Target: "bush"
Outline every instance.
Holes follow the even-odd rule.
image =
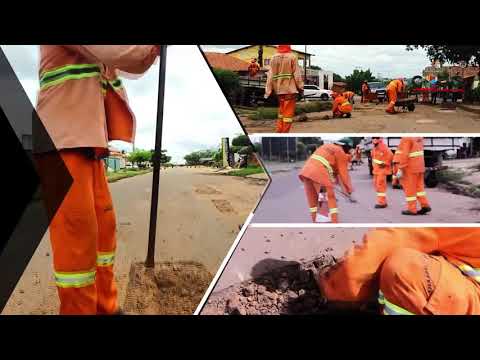
[[[332,109],[332,103],[329,101],[310,101],[297,104],[295,112],[296,115],[315,112],[328,111]],[[277,119],[278,115],[278,108],[268,107],[259,107],[256,112],[249,116],[253,120],[260,120]]]
[[[240,89],[239,75],[233,71],[221,69],[215,69],[214,67],[213,72],[221,88],[226,94],[231,95]]]

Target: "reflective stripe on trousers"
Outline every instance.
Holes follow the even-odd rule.
[[[317,211],[317,207],[311,207],[313,208],[309,208],[309,212],[312,213],[316,213]]]
[[[98,253],[97,254],[97,266],[110,266],[114,264],[115,254],[115,252],[100,252]]]
[[[379,192],[375,194],[379,197],[386,197],[386,193],[379,193]]]
[[[94,77],[100,76],[100,69],[98,65],[94,64],[72,64],[59,67],[51,70],[45,71],[40,75],[40,89],[44,89],[64,82],[70,80],[75,80]]]
[[[408,202],[412,201],[416,201],[417,199],[417,197],[415,196],[411,197],[406,197],[406,201]]]
[[[55,272],[55,281],[57,286],[63,288],[70,288],[75,287],[73,288],[85,287],[91,285],[95,283],[96,271],[94,270],[84,272]]]
[[[378,301],[382,306],[383,304],[383,314],[386,315],[415,315],[407,310],[400,307],[390,302],[385,298],[383,293],[379,290]]]

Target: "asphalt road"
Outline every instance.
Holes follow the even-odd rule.
[[[360,104],[359,99],[355,103],[351,118],[322,120],[325,115],[331,115],[331,111],[312,113],[307,114],[308,121],[304,122],[294,122],[290,133],[376,133],[380,132],[399,133],[405,132],[444,133],[469,133],[480,132],[480,115],[465,111],[459,108],[452,110],[442,110],[439,105],[433,106],[429,105],[417,104],[414,112],[404,112],[394,115],[385,113],[386,104]],[[264,121],[252,120],[242,116],[241,120],[249,134],[258,133],[270,133],[275,131],[275,120]]]
[[[253,180],[228,176],[214,175],[211,170],[203,168],[175,168],[162,171],[160,185],[160,194],[156,241],[156,261],[187,260],[200,262],[214,275],[229,249],[244,221],[253,209],[265,187],[265,181]],[[110,184],[117,220],[117,253],[115,263],[115,269],[119,291],[119,304],[124,302],[130,266],[134,262],[144,262],[147,250],[152,178],[151,173]],[[53,280],[51,249],[48,234],[46,234],[23,275],[2,314],[56,314],[58,310],[58,300]]]
[[[389,184],[387,192],[388,208],[384,209],[374,209],[375,201],[375,192],[372,178],[369,174],[366,159],[363,165],[357,166],[350,173],[354,190],[354,196],[358,202],[353,204],[340,195],[337,196],[340,222],[345,223],[473,223],[480,222],[480,213],[478,209],[478,199],[450,193],[440,188],[425,189],[433,211],[427,215],[421,216],[406,216],[401,214],[402,210],[406,209],[404,192],[400,190],[393,190]],[[253,217],[252,223],[311,223],[308,207],[302,182],[298,178],[299,169],[291,167],[283,171],[277,171],[272,174],[272,181]],[[301,167],[302,163],[296,163],[295,167]]]

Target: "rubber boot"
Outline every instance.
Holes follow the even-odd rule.
[[[427,206],[429,207],[422,207],[418,212],[418,214],[422,215],[426,214],[432,210],[431,207]]]
[[[387,207],[387,204],[376,204],[375,207],[377,209],[382,209]]]
[[[414,215],[412,216],[418,215],[418,213],[414,213],[408,210],[403,210],[402,213],[402,215]]]

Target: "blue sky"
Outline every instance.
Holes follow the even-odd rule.
[[[192,151],[208,148],[215,148],[219,146],[221,137],[232,137],[243,132],[236,118],[218,86],[197,46],[193,45],[168,46],[163,135],[163,148],[168,150],[168,154],[172,156],[174,162],[182,162],[185,155]],[[134,80],[124,79],[125,85],[131,106],[136,115],[137,121],[137,136],[135,144],[137,148],[154,149],[158,83],[158,72],[159,66],[158,61],[142,78]],[[38,79],[39,47],[35,45],[2,45],[1,47],[21,82],[31,102],[35,105],[38,89]],[[131,145],[121,142],[113,142],[115,147],[131,151]]]
[[[373,75],[381,74],[384,77],[392,78],[395,77],[412,77],[416,75],[421,75],[424,68],[430,64],[424,50],[406,51],[406,45],[307,45],[307,52],[314,54],[312,58],[312,65],[316,65],[326,70],[332,71],[340,75],[345,76],[351,74],[356,68],[364,70],[370,69]],[[202,50],[209,51],[225,52],[233,50],[246,45],[202,45]],[[291,45],[295,50],[305,51],[305,45]]]

